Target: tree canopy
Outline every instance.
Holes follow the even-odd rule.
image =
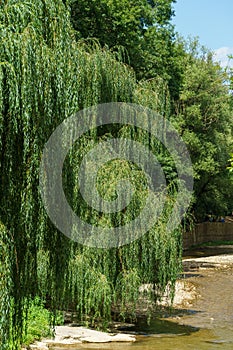
[[[137,79],[150,79],[159,76],[167,80],[171,92],[176,98],[179,82],[179,71],[176,60],[177,52],[174,45],[175,41],[174,27],[171,23],[171,19],[173,14],[172,4],[176,1],[170,0],[161,0],[153,1],[141,0],[136,2],[131,0],[115,1],[104,0],[98,1],[93,1],[71,0],[70,3],[72,24],[76,31],[78,39],[96,38],[100,43],[102,47],[106,45],[111,49],[116,50],[120,47],[124,48],[125,56],[124,61],[134,68]],[[173,81],[176,80],[176,85]]]
[[[30,299],[38,296],[49,304],[51,310],[72,308],[76,310],[80,321],[92,324],[106,325],[113,317],[113,311],[122,320],[127,316],[136,317],[135,310],[139,297],[139,285],[150,283],[152,287],[149,297],[153,307],[169,287],[170,295],[174,296],[175,281],[181,269],[183,222],[171,232],[167,232],[167,221],[171,214],[178,190],[177,171],[174,159],[160,142],[136,127],[113,125],[93,129],[85,134],[74,144],[66,158],[62,175],[65,193],[73,210],[88,222],[101,227],[114,227],[131,220],[143,206],[147,194],[146,183],[152,179],[142,174],[142,169],[132,162],[116,159],[104,165],[98,175],[98,190],[106,200],[112,200],[116,194],[117,182],[130,177],[136,190],[131,204],[124,210],[111,214],[104,214],[85,204],[80,192],[76,175],[84,154],[106,139],[128,138],[146,145],[156,156],[163,169],[167,186],[166,201],[161,215],[155,225],[142,237],[125,246],[108,249],[94,248],[74,242],[57,230],[49,219],[42,202],[39,190],[39,169],[44,146],[53,132],[65,119],[87,107],[109,102],[130,102],[153,110],[172,122],[187,145],[193,163],[195,180],[193,202],[187,214],[199,220],[210,210],[217,215],[231,211],[232,195],[232,179],[227,170],[228,160],[232,151],[232,102],[228,87],[225,82],[228,78],[219,65],[214,63],[210,52],[199,49],[194,40],[189,47],[176,37],[170,21],[173,14],[171,0],[144,1],[134,2],[130,0],[116,1],[8,0],[0,3],[1,38],[0,49],[0,179],[0,327],[1,349],[19,349]]]
[[[229,92],[229,88],[226,83],[228,79],[228,75],[218,64],[213,62],[213,56],[211,52],[199,47],[198,42],[194,41],[186,48],[187,54],[183,64],[184,69],[183,80],[180,96],[175,108],[176,111],[172,117],[172,121],[179,131],[188,147],[191,156],[195,174],[195,198],[194,211],[197,218],[202,221],[207,213],[211,213],[217,216],[224,215],[231,213],[232,191],[232,181],[227,171],[227,165],[232,146],[232,110],[230,102],[231,98]]]

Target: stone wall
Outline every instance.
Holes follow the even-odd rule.
[[[205,222],[203,223],[197,224],[192,232],[186,232],[183,236],[183,248],[186,249],[190,248],[192,245],[201,244],[206,242],[215,241],[233,241],[233,223],[223,222]]]

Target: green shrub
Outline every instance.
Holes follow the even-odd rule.
[[[25,323],[25,327],[23,335],[23,344],[28,345],[32,343],[37,340],[41,340],[43,338],[48,337],[52,337],[53,333],[51,325],[52,316],[50,312],[45,308],[43,303],[40,298],[36,297],[33,301],[30,301],[30,305],[28,309],[27,322]],[[56,317],[55,324],[62,324],[63,322],[62,314],[60,312]]]

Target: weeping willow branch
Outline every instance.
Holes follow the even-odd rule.
[[[92,44],[77,43],[70,23],[69,12],[61,0],[7,0],[0,3],[0,34],[2,39],[0,43],[0,144],[1,148],[0,165],[0,213],[1,219],[0,274],[1,349],[17,349],[20,343],[24,321],[24,303],[37,295],[48,300],[50,309],[63,308],[76,308],[80,320],[111,320],[111,306],[118,305],[123,316],[126,312],[129,304],[135,305],[138,298],[138,286],[143,283],[157,284],[160,291],[164,291],[169,282],[174,283],[179,267],[177,260],[180,255],[180,230],[176,231],[170,237],[166,233],[166,218],[175,193],[170,193],[166,210],[162,218],[146,236],[120,249],[101,250],[84,247],[74,243],[57,231],[46,215],[38,190],[39,182],[39,165],[44,145],[55,128],[66,118],[83,108],[101,103],[117,101],[138,103],[151,108],[165,115],[170,114],[166,84],[159,80],[155,82],[146,82],[137,85],[134,72],[128,67],[122,64],[116,54]],[[85,218],[104,226],[131,219],[134,212],[143,203],[145,192],[138,169],[127,163],[113,164],[102,172],[102,185],[109,177],[106,172],[110,170],[115,178],[119,174],[125,176],[133,171],[137,190],[134,207],[113,217],[101,215],[88,209],[81,201],[75,178],[75,164],[79,164],[82,154],[104,137],[104,132],[94,132],[83,137],[70,153],[67,162],[73,164],[73,168],[64,170],[64,185],[74,210],[83,213]],[[144,143],[148,143],[148,137],[135,131],[111,128],[105,131],[112,136],[120,136],[128,133]],[[159,152],[158,142],[151,142],[153,152]],[[109,186],[109,196],[113,196],[114,188]]]

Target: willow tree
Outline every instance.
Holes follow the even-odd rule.
[[[124,318],[127,311],[133,314],[138,296],[138,286],[143,283],[151,283],[156,287],[151,295],[155,300],[162,295],[169,281],[174,288],[174,282],[179,270],[179,261],[181,250],[181,233],[179,228],[169,235],[166,231],[166,221],[175,198],[176,186],[169,192],[166,209],[158,223],[142,238],[121,248],[103,249],[96,249],[74,243],[55,228],[49,219],[43,206],[39,191],[39,168],[44,145],[51,134],[63,120],[79,110],[100,103],[118,101],[144,104],[166,115],[168,111],[166,102],[168,97],[164,83],[154,88],[148,84],[137,86],[133,71],[124,65],[109,51],[100,49],[93,41],[89,45],[76,42],[71,28],[69,14],[62,1],[36,0],[8,0],[0,3],[1,37],[0,52],[0,134],[1,156],[0,160],[1,192],[0,202],[1,230],[0,242],[1,306],[1,349],[15,349],[19,347],[25,315],[23,311],[27,306],[27,301],[37,295],[49,299],[51,308],[75,308],[80,319],[104,321],[111,319],[111,310],[114,305]],[[67,196],[77,212],[83,211],[88,220],[95,220],[97,224],[110,226],[117,222],[119,217],[100,216],[95,212],[86,208],[76,187],[75,172],[77,168],[68,166],[80,162],[82,154],[104,138],[107,132],[110,137],[132,135],[137,140],[148,144],[148,135],[136,130],[126,128],[111,128],[91,132],[83,136],[72,149],[66,160],[64,175],[64,185]],[[112,196],[114,182],[120,175],[125,176],[133,172],[138,192],[134,202],[141,204],[145,195],[140,169],[125,162],[119,164],[113,162],[103,167],[100,178],[103,187],[105,179],[109,181],[108,170],[112,173],[112,182],[108,195]],[[120,220],[129,220],[133,210],[120,213]],[[154,153],[161,149],[156,141],[150,143]]]

